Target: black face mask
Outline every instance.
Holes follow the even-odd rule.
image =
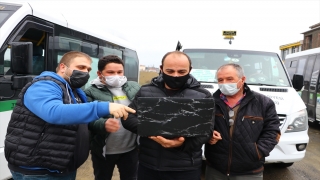
[[[89,73],[76,70],[73,70],[72,74],[69,78],[70,86],[74,88],[80,88],[85,85],[90,77]]]
[[[189,78],[189,74],[188,74],[184,76],[176,77],[170,76],[164,73],[162,73],[162,76],[166,85],[168,86],[172,89],[179,89],[183,87]]]

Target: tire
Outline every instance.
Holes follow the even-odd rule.
[[[275,163],[274,165],[277,167],[282,168],[286,168],[291,166],[295,163],[291,162],[293,163]]]

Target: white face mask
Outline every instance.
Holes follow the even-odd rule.
[[[218,84],[220,90],[224,95],[228,96],[232,96],[236,94],[240,89],[240,87],[238,90],[237,85],[237,83],[242,79],[239,79],[239,81],[235,83],[230,83]]]
[[[127,81],[127,80],[126,76],[119,76],[115,75],[117,76],[104,76],[106,81],[105,81],[108,86],[115,87],[122,87]]]

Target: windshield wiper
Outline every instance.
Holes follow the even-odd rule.
[[[245,83],[248,85],[254,85],[267,86],[278,86],[273,84],[259,83]]]

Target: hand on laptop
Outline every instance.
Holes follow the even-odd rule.
[[[209,144],[214,145],[212,144],[216,144],[219,140],[223,139],[222,138],[219,132],[214,130],[213,135],[209,141]]]
[[[105,128],[107,132],[111,132],[109,133],[115,132],[119,130],[120,126],[119,120],[113,118],[109,118],[105,123]]]
[[[115,103],[109,103],[109,110],[110,114],[114,116],[114,118],[119,118],[123,117],[124,120],[126,120],[128,116],[128,113],[133,113],[137,112],[133,109],[124,105]]]
[[[150,136],[149,138],[155,141],[161,145],[166,148],[172,148],[181,146],[185,140],[185,138],[184,137],[180,137],[172,139],[167,139],[161,136]]]

